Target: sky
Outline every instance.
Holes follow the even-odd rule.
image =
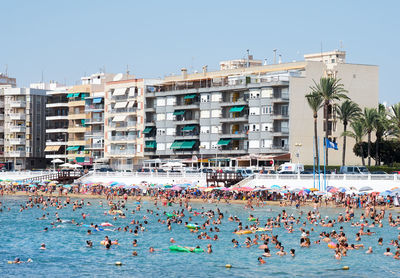
[[[17,0],[1,2],[0,73],[7,68],[9,76],[17,78],[17,86],[28,86],[32,82],[40,82],[43,76],[45,82],[53,80],[70,85],[78,84],[80,77],[102,70],[113,73],[125,72],[128,66],[130,73],[140,78],[160,78],[172,74],[178,74],[184,66],[189,72],[200,71],[203,65],[208,65],[208,70],[217,70],[219,61],[245,57],[247,48],[255,59],[273,60],[273,48],[282,56],[283,63],[302,59],[305,54],[325,51],[341,48],[347,52],[347,62],[352,63],[379,65],[380,101],[392,104],[400,101],[400,89],[394,82],[398,77],[397,67],[400,61],[400,19],[399,15],[400,1],[363,1],[359,0],[313,1],[266,1],[207,0],[197,1],[149,0],[145,1],[93,0],[45,1]]]

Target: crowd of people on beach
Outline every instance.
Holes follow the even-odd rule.
[[[284,242],[280,240],[279,233],[299,234],[299,248],[309,248],[313,245],[324,245],[333,250],[332,257],[337,260],[341,260],[354,250],[365,249],[368,255],[376,251],[374,246],[365,246],[362,242],[362,237],[375,237],[374,230],[385,227],[399,230],[397,238],[377,238],[376,246],[386,246],[386,251],[382,256],[390,256],[400,261],[400,216],[395,216],[396,210],[388,210],[388,201],[380,202],[376,195],[368,194],[353,196],[338,193],[329,198],[310,194],[302,195],[292,193],[286,194],[264,191],[237,192],[209,191],[205,192],[197,189],[174,190],[156,189],[148,189],[145,193],[140,190],[105,192],[106,200],[84,199],[74,199],[62,190],[52,195],[44,195],[40,187],[27,191],[27,201],[20,204],[20,213],[33,209],[40,209],[44,211],[37,221],[48,220],[49,226],[43,227],[43,232],[48,232],[62,224],[85,227],[87,237],[86,244],[89,249],[93,247],[91,236],[94,232],[101,231],[106,234],[101,244],[107,249],[120,244],[118,239],[110,237],[107,233],[123,232],[132,234],[132,256],[140,256],[139,252],[134,248],[141,244],[138,238],[141,233],[145,233],[150,220],[145,216],[141,219],[132,219],[129,225],[119,226],[111,221],[99,224],[89,223],[90,217],[84,212],[86,207],[96,205],[107,209],[107,214],[112,216],[112,220],[124,219],[142,210],[143,195],[154,204],[152,209],[146,209],[146,215],[156,216],[160,229],[166,228],[170,232],[175,225],[184,225],[190,233],[194,233],[197,240],[218,243],[219,233],[226,221],[236,223],[236,229],[233,229],[232,248],[248,248],[255,247],[261,250],[257,259],[260,264],[265,264],[270,256],[296,256],[296,251],[293,247],[288,254]],[[241,200],[249,215],[246,220],[233,215],[226,216],[217,206],[215,210],[193,210],[191,203],[194,199],[209,203],[229,203],[233,200]],[[194,246],[180,246],[170,237],[170,252],[213,253],[214,244],[208,243],[204,249],[198,243]],[[280,207],[279,215],[259,219],[251,213],[256,208],[265,207],[266,216],[271,209],[266,200],[275,200]],[[341,212],[333,218],[323,217],[319,211],[321,206],[341,206]],[[78,217],[70,220],[60,218],[58,210],[71,209]],[[357,233],[353,234],[346,233],[343,223],[348,223],[352,227],[359,227]],[[0,212],[5,213],[9,210],[6,203],[0,203]],[[299,215],[289,214],[286,207],[294,207]],[[0,187],[1,196],[15,192]],[[311,235],[321,228],[318,239],[311,240]],[[126,205],[130,202],[134,202],[135,208],[129,212]],[[147,251],[151,253],[161,251],[152,245]],[[51,207],[57,210],[53,216],[45,211]],[[362,209],[360,216],[356,218],[355,209]],[[9,263],[21,263],[21,259],[17,258]],[[39,248],[46,251],[46,241]],[[80,193],[79,184],[76,188]]]

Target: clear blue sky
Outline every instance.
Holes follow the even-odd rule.
[[[40,82],[43,69],[45,81],[54,80],[74,84],[84,75],[96,72],[105,65],[106,72],[124,72],[128,64],[132,73],[139,77],[159,77],[178,72],[184,66],[190,71],[201,70],[202,65],[208,64],[210,70],[217,69],[220,60],[244,57],[247,48],[257,58],[272,61],[273,49],[277,48],[284,61],[301,60],[304,53],[319,52],[322,44],[324,51],[340,48],[340,40],[347,53],[347,62],[380,65],[380,100],[391,104],[400,101],[400,90],[394,81],[398,79],[398,67],[400,60],[400,26],[399,21],[400,1],[266,1],[164,1],[111,1],[107,0],[87,1],[78,0],[60,1],[3,1],[1,5],[1,18],[2,26],[0,48],[0,72],[4,72],[7,63],[9,75],[17,78],[18,86],[26,86],[31,82]]]

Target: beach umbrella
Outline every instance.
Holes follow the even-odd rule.
[[[372,190],[374,189],[368,186],[365,186],[361,188],[360,187],[359,192],[363,192]]]
[[[65,167],[69,168],[74,165],[69,163],[66,163],[58,165],[61,167]]]
[[[305,190],[302,190],[308,194],[311,192],[310,189],[303,189]]]
[[[81,168],[84,166],[77,164],[72,164],[74,165],[70,166],[70,168],[75,168],[73,169]]]
[[[341,187],[337,190],[342,193],[343,193],[347,191],[347,189],[343,187]]]
[[[253,190],[253,188],[247,187],[242,187],[238,188],[238,191],[247,192],[249,192]]]
[[[177,185],[176,185],[172,187],[171,190],[173,190],[178,191],[183,189],[179,186]]]
[[[316,188],[310,188],[309,190],[312,192],[317,191],[319,190]]]
[[[326,190],[331,193],[335,193],[338,192],[338,189],[334,187],[332,187]]]
[[[278,185],[273,185],[269,188],[274,189],[279,189],[282,187]]]
[[[386,196],[384,197],[389,196],[390,196],[390,195],[392,192],[388,190],[383,192],[382,192],[378,195],[382,196]]]
[[[32,184],[28,186],[32,188],[33,187],[37,187],[37,185],[33,184]]]
[[[64,161],[60,159],[55,159],[51,160],[51,163],[63,163]]]

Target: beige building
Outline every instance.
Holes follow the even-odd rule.
[[[132,170],[134,165],[138,165],[144,156],[144,140],[141,132],[144,128],[144,79],[127,79],[123,80],[111,81],[106,83],[105,92],[105,111],[104,115],[105,123],[105,158],[109,160],[109,165],[115,169],[120,170]]]
[[[373,65],[351,64],[345,63],[345,52],[341,51],[329,52],[309,55],[305,55],[304,69],[301,76],[291,77],[289,81],[289,90],[290,100],[289,104],[290,150],[293,160],[297,162],[296,153],[299,152],[299,162],[310,165],[313,164],[313,139],[314,135],[313,122],[313,115],[304,96],[311,92],[310,87],[314,85],[314,81],[319,82],[320,77],[330,75],[335,76],[340,79],[346,90],[348,90],[348,96],[363,109],[365,107],[377,107],[379,100],[379,67]],[[341,165],[343,145],[343,138],[340,136],[343,131],[343,124],[336,118],[336,114],[333,112],[330,118],[331,123],[328,129],[330,138],[338,143],[338,150],[329,149],[328,162],[331,165]],[[347,137],[346,160],[346,165],[361,165],[361,159],[355,156],[352,149],[355,143],[354,139]],[[324,127],[324,117],[323,108],[319,110],[318,119],[318,124],[320,156],[320,163],[323,164],[323,137],[325,136]]]

